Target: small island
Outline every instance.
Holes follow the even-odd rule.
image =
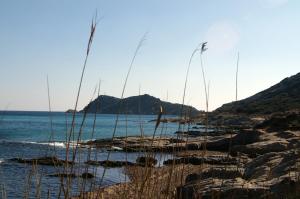
[[[97,98],[88,104],[85,108],[79,112],[95,113],[95,112],[103,114],[116,114],[121,113],[125,114],[148,115],[157,115],[159,111],[161,106],[163,107],[163,111],[165,115],[179,115],[177,116],[184,115],[195,116],[202,112],[191,106],[183,105],[176,103],[174,103],[163,101],[158,98],[146,94],[143,95],[127,97],[122,99],[106,95],[102,95]]]

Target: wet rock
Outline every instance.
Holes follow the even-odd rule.
[[[185,143],[186,141],[182,139],[172,138],[170,138],[169,141],[169,143]]]
[[[75,178],[79,177],[87,179],[96,177],[93,174],[86,172],[84,173],[83,173],[80,175],[78,175],[74,173],[58,173],[47,175],[50,177],[56,177],[71,178]]]
[[[50,177],[57,177],[70,178],[74,178],[78,177],[76,174],[72,173],[57,173],[48,175]]]
[[[19,163],[34,164],[44,165],[55,166],[62,166],[66,164],[73,165],[71,164],[75,164],[73,162],[69,161],[62,160],[57,158],[58,157],[52,156],[54,157],[43,157],[31,159],[13,158],[9,160],[14,161]]]
[[[85,172],[86,173],[82,173],[81,176],[83,178],[88,179],[96,177],[91,173]]]
[[[101,161],[96,161],[90,160],[84,163],[87,164],[97,166],[109,167],[111,168],[118,167],[129,166],[133,166],[137,164],[127,161],[113,161],[109,160]]]
[[[155,166],[157,164],[157,160],[155,158],[151,157],[147,157],[141,156],[143,157],[139,157],[136,159],[136,163],[140,166],[146,167],[144,166],[150,167]]]

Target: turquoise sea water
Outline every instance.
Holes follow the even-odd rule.
[[[35,198],[37,193],[36,188],[36,178],[28,179],[29,174],[32,170],[32,166],[18,163],[8,160],[12,158],[32,158],[41,157],[47,155],[53,155],[49,151],[49,141],[51,133],[51,118],[52,120],[52,127],[53,137],[51,140],[50,149],[54,144],[56,149],[55,155],[63,159],[65,158],[65,150],[66,132],[69,132],[72,119],[72,114],[68,114],[61,112],[53,112],[50,116],[48,112],[27,112],[9,111],[7,112],[0,112],[0,198],[3,191],[8,198],[24,198],[24,190],[29,190],[29,198]],[[145,135],[152,135],[154,130],[155,123],[149,120],[157,119],[155,115],[120,115],[117,129],[116,136],[135,135],[141,135],[141,126]],[[97,114],[94,138],[91,137],[94,118],[94,114],[88,114],[85,120],[81,140],[85,141],[93,139],[107,138],[111,138],[116,119],[116,115],[111,115]],[[57,198],[59,190],[59,179],[46,176],[57,172],[56,168],[49,166],[39,166],[37,170],[44,175],[41,180],[41,198],[47,198],[48,194],[53,198]],[[115,168],[106,170],[103,186],[121,182],[128,180],[124,173],[122,168]],[[157,135],[163,134],[172,137],[179,126],[175,124],[161,124],[157,132]],[[127,159],[134,162],[139,154],[135,153],[112,152],[110,160],[123,160]],[[101,160],[105,160],[107,156],[107,152],[94,149],[91,156],[94,159]],[[96,176],[95,183],[98,184],[103,172],[103,167],[89,167],[88,169],[92,171],[96,171]],[[80,188],[80,179],[75,179],[72,188],[72,193],[77,195]],[[83,114],[76,114],[75,133],[78,133],[80,124],[83,118]],[[80,157],[83,161],[87,156],[87,149],[80,149]],[[79,172],[85,165],[78,164],[76,168]],[[162,160],[171,156],[167,154],[163,154]],[[29,179],[30,183],[27,183]]]

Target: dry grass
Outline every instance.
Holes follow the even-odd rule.
[[[151,198],[163,199],[170,198],[175,198],[176,194],[176,189],[181,183],[181,172],[183,169],[183,165],[177,165],[173,167],[162,167],[158,168],[152,167],[141,167],[137,166],[133,167],[126,167],[126,173],[129,175],[131,182],[118,184],[105,188],[101,188],[97,191],[82,194],[78,197],[74,198],[81,199],[86,198],[93,199],[100,198],[104,199],[115,198],[132,198],[130,199]],[[199,171],[198,167],[191,165],[186,165],[184,171],[184,178],[192,171]],[[167,185],[166,180],[170,177],[168,176],[172,169],[174,173],[171,179],[171,183]],[[143,185],[146,189],[141,189]],[[151,174],[148,177],[148,172]]]

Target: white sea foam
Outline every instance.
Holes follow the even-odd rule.
[[[20,144],[26,144],[41,145],[46,145],[58,147],[63,148],[67,147],[66,146],[65,142],[42,142],[26,141],[21,141],[5,140],[0,140],[0,143],[8,143],[15,144],[13,143]],[[72,143],[69,145],[73,146],[74,144]]]
[[[65,143],[61,142],[52,142],[54,143],[49,143],[50,146],[62,147],[62,148],[66,147]]]
[[[63,142],[37,142],[34,144],[47,145],[56,147],[65,148],[66,146],[67,145]]]
[[[0,159],[0,164],[1,164],[5,161],[3,159]]]
[[[47,142],[47,141],[42,142],[26,141],[21,141],[5,140],[0,140],[0,143],[21,144],[25,144],[42,145],[46,145],[56,147],[62,148],[66,148],[67,147],[67,143],[62,141]],[[73,141],[70,141],[69,143],[69,147],[72,148],[76,147],[77,146],[77,142]],[[84,143],[88,141],[92,141],[90,140],[83,140],[85,141],[81,141],[81,143]]]

